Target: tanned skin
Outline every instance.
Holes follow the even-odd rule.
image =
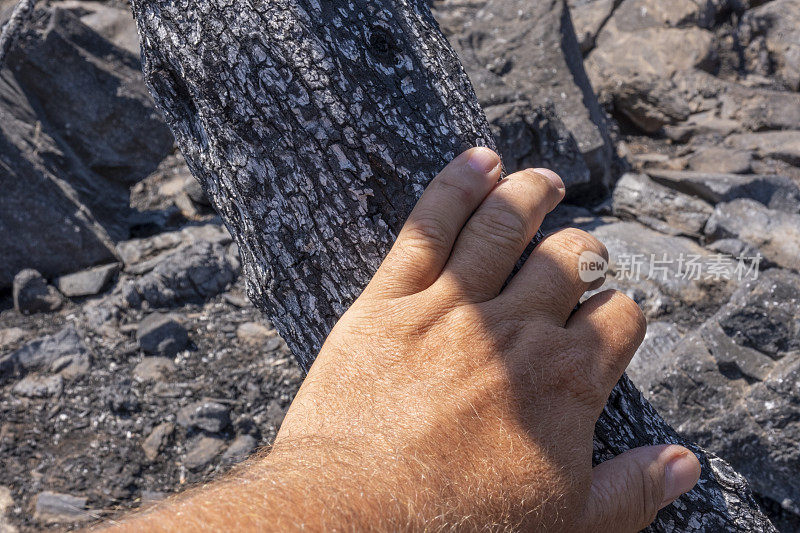
[[[567,229],[546,237],[507,286],[505,281],[544,218],[564,197],[563,180],[547,169],[524,170],[500,180],[500,158],[491,150],[475,147],[456,158],[429,185],[374,278],[330,334],[288,412],[272,449],[222,480],[195,489],[113,526],[125,531],[408,531],[636,531],[651,523],[657,511],[694,486],[701,472],[697,458],[683,447],[668,445],[634,449],[592,469],[592,431],[610,392],[644,337],[646,322],[636,303],[616,290],[597,293],[572,312],[584,292],[598,287],[580,280],[577,257],[586,250],[607,257],[607,249],[583,230]]]

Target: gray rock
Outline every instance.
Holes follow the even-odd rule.
[[[584,70],[581,50],[565,3],[560,1],[530,3],[526,0],[490,0],[484,4],[455,0],[440,0],[433,3],[434,13],[457,52],[473,82],[478,97],[493,125],[504,158],[512,152],[516,157],[507,159],[506,164],[513,171],[521,160],[546,162],[563,175],[578,180],[574,172],[582,166],[586,189],[607,189],[613,181],[611,169],[615,158],[604,113],[600,107]],[[509,130],[518,132],[519,138],[508,139]],[[573,159],[576,155],[584,160],[578,166]],[[546,75],[548,83],[540,83],[541,75]],[[568,141],[554,145],[558,137]],[[492,106],[504,106],[492,111]],[[561,131],[561,121],[567,135]],[[571,190],[578,192],[574,183]]]
[[[15,351],[0,357],[0,381],[15,374],[23,373],[33,369],[50,367],[51,371],[60,373],[66,377],[70,377],[70,365],[83,365],[85,361],[90,361],[90,355],[75,327],[71,325],[65,327],[57,333],[30,342]]]
[[[618,0],[566,0],[571,13],[576,35],[583,53],[590,51],[595,45],[595,40],[597,35],[614,10]]]
[[[34,517],[37,521],[48,523],[72,523],[81,522],[92,518],[91,514],[86,511],[87,498],[75,496],[68,494],[47,491],[43,491],[36,496],[35,512]]]
[[[192,176],[188,176],[184,179],[183,186],[183,192],[190,198],[192,202],[205,207],[211,207],[211,204],[197,179]]]
[[[704,147],[693,154],[689,157],[687,162],[690,170],[698,172],[714,173],[719,174],[746,174],[752,171],[752,154],[748,151],[736,150],[714,147]]]
[[[190,470],[197,470],[211,463],[219,454],[225,444],[224,440],[220,438],[208,436],[202,436],[191,444],[184,458],[183,464]]]
[[[88,351],[70,353],[58,358],[50,365],[50,371],[59,375],[67,379],[74,379],[89,372],[92,361]]]
[[[168,497],[169,497],[169,493],[161,491],[145,490],[141,494],[141,500],[143,506],[153,504],[162,501]]]
[[[4,350],[17,344],[30,334],[30,331],[19,327],[12,327],[10,328],[0,329],[0,350]]]
[[[556,208],[547,215],[544,220],[541,227],[542,232],[546,234],[552,233],[558,230],[573,226],[593,226],[604,223],[599,218],[586,208],[565,203],[560,203]]]
[[[4,486],[0,486],[0,533],[17,533],[18,531],[16,527],[12,525],[6,516],[7,510],[13,506],[14,502],[9,488]]]
[[[612,198],[612,205],[615,216],[631,217],[663,233],[676,234],[700,235],[714,208],[706,202],[658,184],[643,174],[628,173],[623,176],[615,187]]]
[[[651,386],[643,390],[662,415],[684,435],[723,457],[748,478],[755,490],[797,514],[800,500],[800,481],[796,474],[800,465],[800,449],[796,446],[800,435],[800,403],[796,392],[800,383],[800,276],[784,270],[770,269],[757,279],[743,284],[734,294],[729,302],[695,332],[688,334],[662,361],[662,367],[651,371]]]
[[[204,242],[217,243],[221,245],[228,245],[232,239],[226,228],[219,222],[188,226],[178,231],[163,232],[151,237],[131,240],[119,243],[116,248],[117,252],[124,263],[126,271],[138,274],[142,274],[151,270],[165,257],[173,250],[181,246]]]
[[[262,345],[268,341],[269,339],[277,336],[276,330],[264,324],[257,322],[247,322],[239,325],[236,330],[237,338],[242,342],[253,345]]]
[[[112,242],[128,236],[130,211],[128,199],[130,185],[149,174],[172,148],[172,136],[155,108],[144,84],[138,59],[108,42],[67,11],[54,8],[42,11],[8,55],[6,74],[0,80],[0,184],[0,248],[5,253],[0,269],[0,289],[10,286],[14,274],[24,268],[34,268],[51,277],[115,260]]]
[[[32,398],[46,398],[60,395],[63,389],[63,377],[59,375],[40,375],[35,374],[27,376],[21,380],[13,387],[12,392],[17,395]]]
[[[173,361],[165,357],[144,357],[141,362],[137,364],[133,371],[133,378],[140,382],[157,382],[162,381],[167,377],[175,372],[176,367]]]
[[[237,463],[245,460],[258,445],[258,441],[251,435],[240,435],[231,443],[223,455],[222,460],[229,463]]]
[[[153,461],[156,459],[161,451],[166,445],[169,438],[172,434],[174,430],[174,424],[168,422],[164,422],[156,426],[146,438],[142,441],[142,447],[145,455],[148,460]]]
[[[56,280],[56,284],[60,292],[69,297],[78,297],[94,295],[100,293],[107,285],[119,270],[121,265],[118,263],[107,264],[79,272],[65,275],[60,277]]]
[[[219,432],[229,425],[230,421],[230,417],[228,408],[220,403],[209,401],[201,401],[189,405],[181,409],[178,413],[177,418],[177,422],[180,426],[188,428],[198,428],[213,433]]]
[[[80,18],[81,22],[89,27],[118,47],[123,49],[138,57],[140,53],[138,34],[130,10],[123,8],[91,1],[75,0],[68,0],[59,3],[59,7],[67,9]]]
[[[800,187],[791,179],[786,176],[722,174],[654,169],[648,169],[647,174],[660,184],[696,196],[714,204],[746,198],[754,200],[772,209],[793,213],[800,213]]]
[[[177,315],[171,314],[152,313],[144,318],[137,327],[137,340],[141,349],[147,353],[173,356],[188,345],[188,334]]]
[[[645,338],[630,363],[626,371],[635,384],[641,388],[647,390],[652,386],[653,381],[659,378],[663,369],[671,356],[671,351],[683,337],[681,332],[672,322],[654,322],[648,324]]]
[[[15,311],[25,314],[44,312],[51,312],[59,309],[63,304],[63,297],[55,288],[49,285],[39,272],[33,269],[26,269],[21,271],[14,277],[13,286],[13,299]]]
[[[760,252],[768,262],[787,268],[800,269],[800,214],[787,213],[770,209],[758,202],[747,199],[739,199],[731,202],[717,205],[705,228],[705,234],[711,240],[735,238],[743,242]]]
[[[735,261],[711,253],[685,237],[670,236],[659,233],[634,222],[614,222],[614,223],[583,227],[607,246],[610,255],[609,270],[604,288],[615,288],[626,293],[639,303],[647,315],[652,318],[678,313],[681,320],[691,322],[693,313],[703,313],[721,304],[733,290],[732,281],[723,275],[718,276],[713,273],[721,269],[735,268]]]
[[[692,110],[685,99],[681,98],[671,78],[677,72],[708,65],[713,55],[713,33],[698,27],[678,27],[682,22],[701,16],[697,3],[687,0],[665,4],[656,0],[626,0],[613,14],[597,37],[597,46],[587,58],[586,67],[593,86],[598,92],[601,101],[608,103],[645,131],[655,132],[665,125],[686,120]]]
[[[800,129],[800,94],[759,87],[748,86],[721,79],[700,70],[680,70],[672,76],[670,97],[686,102],[692,113],[686,124],[695,123],[696,135],[701,133],[724,136],[736,131],[787,130]]]
[[[739,35],[743,45],[750,49],[757,47],[761,38],[769,55],[769,64],[789,90],[800,91],[800,7],[795,0],[776,0],[747,12],[742,19],[739,29]]]
[[[201,302],[220,293],[234,281],[240,265],[237,259],[228,255],[220,244],[202,241],[195,244],[181,248],[159,260],[155,267],[137,281],[135,287],[141,298],[153,307],[175,307],[186,303]]]
[[[755,151],[759,157],[776,159],[787,163],[791,165],[800,166],[800,131],[769,131],[765,132],[736,134],[726,138],[725,145],[732,148]]]

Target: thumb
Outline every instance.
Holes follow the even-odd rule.
[[[639,531],[651,523],[660,509],[670,504],[682,494],[692,489],[700,477],[700,463],[693,453],[684,447],[673,445],[662,445],[632,449],[612,459],[602,463],[594,468],[590,497],[586,509],[584,523],[587,529],[595,532],[612,531],[616,532]]]

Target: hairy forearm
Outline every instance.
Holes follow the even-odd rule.
[[[465,465],[435,472],[421,457],[442,452],[433,449],[399,450],[395,453],[366,449],[358,443],[345,444],[325,439],[305,439],[298,442],[283,442],[265,454],[252,459],[221,480],[186,492],[125,520],[115,526],[115,532],[156,531],[294,531],[299,529],[314,531],[371,531],[479,529],[508,530],[519,525],[520,519],[498,509],[507,495],[476,480],[468,481],[474,470]],[[464,490],[485,492],[482,504],[466,509],[461,505]]]
[[[318,439],[280,444],[265,455],[253,458],[220,481],[188,491],[141,513],[131,516],[115,526],[116,531],[197,531],[201,530],[230,531],[261,530],[290,531],[302,529],[315,531],[424,529],[446,513],[432,509],[423,510],[417,503],[432,499],[415,490],[423,473],[418,467],[413,474],[407,461],[350,445]]]
[[[118,531],[129,531],[268,530],[285,531],[301,529],[320,530],[343,530],[360,529],[359,525],[391,529],[404,520],[409,505],[394,490],[385,469],[375,470],[375,461],[369,454],[338,443],[306,440],[302,442],[283,443],[266,454],[252,459],[218,482],[191,490],[142,513],[130,517],[117,526]]]

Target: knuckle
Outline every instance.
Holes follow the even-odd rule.
[[[604,244],[587,232],[576,228],[567,228],[556,233],[552,237],[557,245],[568,254],[578,256],[584,252],[590,251],[595,253],[608,260],[608,251]]]
[[[482,212],[478,212],[473,218],[473,232],[479,239],[490,242],[494,245],[509,251],[516,251],[521,245],[525,246],[527,239],[527,222],[523,216],[511,208],[494,206],[485,208]]]
[[[638,304],[634,300],[623,293],[615,290],[612,297],[615,307],[615,313],[620,319],[620,323],[627,326],[628,333],[640,343],[643,338],[646,331],[647,323],[645,316]]]
[[[557,386],[571,398],[577,401],[581,406],[591,409],[596,408],[598,403],[603,401],[600,392],[601,388],[586,359],[582,354],[572,351],[564,352],[558,362],[557,379]]]
[[[543,175],[529,168],[519,172],[519,175],[524,178],[529,182],[532,182],[539,189],[549,195],[556,196],[560,196],[559,190],[554,182]]]
[[[448,173],[439,176],[432,184],[433,187],[440,190],[455,201],[464,204],[473,204],[476,194],[474,187],[471,187],[470,184],[456,176]]]
[[[403,234],[402,245],[411,249],[420,248],[428,249],[437,248],[447,248],[449,251],[450,243],[450,233],[446,224],[435,216],[429,215],[418,217],[404,229]]]

